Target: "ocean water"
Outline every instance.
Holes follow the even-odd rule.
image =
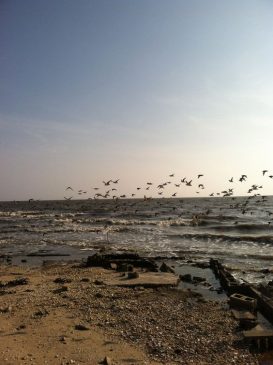
[[[153,199],[147,200],[140,199],[98,200],[56,201],[0,202],[0,255],[7,254],[15,256],[22,256],[39,252],[69,252],[93,252],[104,248],[116,251],[134,250],[146,256],[175,256],[179,259],[208,260],[212,257],[217,258],[234,270],[235,276],[243,280],[258,282],[273,279],[273,197],[230,197]],[[262,269],[268,269],[265,274]]]

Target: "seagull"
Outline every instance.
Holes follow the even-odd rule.
[[[117,184],[118,183],[120,179],[118,179],[114,181],[111,181],[115,184]]]
[[[109,186],[112,181],[113,180],[110,180],[106,182],[104,180],[103,182],[105,186]]]
[[[265,173],[269,172],[267,171],[269,170],[263,170],[262,173],[264,177]]]
[[[169,177],[174,177],[174,173],[172,174],[170,174]]]
[[[172,197],[176,197],[176,194],[178,193],[174,193],[173,195],[172,193]]]
[[[205,176],[203,174],[199,174],[198,176],[198,180],[199,178]]]
[[[193,186],[191,185],[192,181],[193,180],[188,181],[190,182],[186,182],[186,186]]]
[[[204,185],[203,184],[199,184],[198,187],[202,189],[204,189]]]
[[[68,187],[64,190],[72,190],[73,192],[73,188],[69,186],[70,187]]]
[[[233,180],[233,176],[230,180],[229,178],[229,182],[231,182],[232,184]]]
[[[241,182],[245,181],[247,177],[247,175],[242,175],[239,180]]]
[[[64,197],[65,200],[71,200],[72,199],[72,195],[71,197]]]

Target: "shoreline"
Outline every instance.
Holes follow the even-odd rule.
[[[171,288],[146,288],[142,287],[128,288],[110,285],[106,283],[122,275],[114,270],[84,267],[78,263],[63,263],[59,262],[32,268],[27,265],[0,265],[0,281],[5,282],[24,277],[28,279],[28,284],[1,289],[1,301],[0,356],[1,364],[9,365],[14,364],[51,364],[55,365],[78,364],[98,364],[107,356],[112,359],[112,364],[175,364],[180,363],[197,365],[224,364],[258,365],[257,359],[249,351],[247,347],[237,346],[240,336],[235,331],[237,324],[223,303],[205,299],[201,295],[185,288],[178,290]],[[82,325],[86,330],[75,329],[77,325]]]

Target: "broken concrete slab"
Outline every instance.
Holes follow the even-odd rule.
[[[139,273],[139,277],[130,279],[127,277],[116,275],[112,278],[104,282],[106,285],[115,286],[133,287],[140,286],[148,288],[155,287],[173,287],[177,286],[179,281],[179,277],[171,273],[162,273],[149,272],[145,273]]]
[[[252,329],[256,324],[257,326],[257,320],[256,316],[252,313],[248,311],[232,309],[231,312],[234,318],[238,321],[241,328],[245,330],[247,330]]]
[[[265,328],[258,324],[253,328],[249,330],[245,331],[242,332],[244,338],[250,345],[254,345],[258,350],[259,351],[263,350],[267,350],[272,347],[273,343],[273,331]]]
[[[235,293],[230,296],[230,307],[234,308],[243,309],[247,309],[252,312],[256,312],[255,311],[257,308],[257,300],[254,298],[240,294],[241,293]]]
[[[233,309],[232,308],[231,312],[233,315],[235,319],[240,320],[256,320],[256,316],[252,313],[248,311],[244,311]]]
[[[250,338],[248,339],[255,338],[268,337],[272,337],[273,339],[273,330],[270,330],[265,328],[258,324],[252,329],[245,331],[242,332],[244,338]]]
[[[157,265],[155,261],[151,259],[142,257],[135,253],[110,254],[101,254],[97,253],[91,256],[88,256],[86,263],[86,267],[102,267],[107,269],[111,269],[111,265],[115,264],[117,268],[123,266],[130,265],[134,267],[137,267],[149,270],[154,272],[158,271]]]

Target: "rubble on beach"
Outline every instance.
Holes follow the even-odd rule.
[[[23,278],[22,285],[1,287],[1,303],[0,354],[1,364],[92,364],[102,363],[108,356],[108,362],[115,364],[129,363],[154,364],[182,364],[204,365],[219,364],[254,365],[259,363],[256,358],[242,341],[241,333],[237,331],[237,323],[224,302],[207,300],[200,294],[191,290],[177,290],[173,285],[165,287],[158,286],[148,287],[137,285],[126,287],[113,285],[113,280],[125,274],[113,268],[91,267],[67,263],[42,266],[38,268],[5,266],[0,266],[1,282],[6,283]],[[140,279],[145,273],[145,268],[134,268]],[[167,271],[166,275],[175,275]]]

